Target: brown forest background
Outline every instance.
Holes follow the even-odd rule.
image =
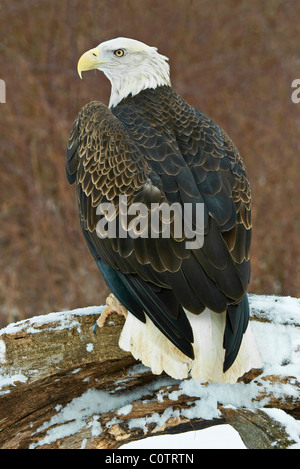
[[[76,114],[85,103],[96,99],[108,103],[110,86],[105,77],[98,71],[85,73],[82,82],[78,77],[76,67],[78,59],[83,52],[108,39],[119,36],[133,37],[156,47],[170,58],[172,86],[190,103],[209,115],[227,131],[241,152],[247,167],[253,194],[252,278],[249,292],[300,296],[300,188],[299,184],[300,168],[300,104],[294,104],[291,99],[293,79],[300,78],[300,2],[296,0],[64,0],[5,0],[0,2],[0,78],[6,81],[6,104],[0,104],[0,200],[1,260],[0,283],[0,325],[37,314],[103,303],[107,290],[88,251],[79,228],[74,188],[68,185],[65,175],[65,146]]]

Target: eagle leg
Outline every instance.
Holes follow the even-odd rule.
[[[110,314],[115,313],[119,314],[119,315],[127,317],[128,310],[127,312],[127,310],[112,293],[107,297],[106,302],[107,307],[103,310],[103,311],[97,320],[97,324],[101,329],[105,324],[107,319]]]

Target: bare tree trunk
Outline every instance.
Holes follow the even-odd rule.
[[[112,316],[112,321],[94,335],[92,327],[102,308],[90,308],[40,316],[11,325],[0,331],[0,448],[18,449],[29,448],[103,448],[118,448],[127,442],[155,435],[179,433],[225,423],[232,425],[239,433],[247,448],[289,448],[296,442],[284,423],[290,418],[296,425],[300,410],[299,375],[295,371],[295,363],[299,362],[300,346],[299,333],[300,301],[296,299],[291,312],[289,299],[277,297],[261,297],[266,305],[265,312],[256,306],[262,303],[259,296],[251,296],[253,330],[266,338],[266,348],[272,343],[280,345],[280,337],[284,334],[283,348],[288,342],[282,363],[267,363],[263,370],[253,370],[233,385],[195,383],[191,380],[176,381],[164,375],[156,376],[118,347],[118,340],[124,321],[118,316]],[[259,346],[264,359],[264,345],[260,341]],[[272,414],[266,408],[281,409]],[[286,308],[286,314],[282,314],[282,309]],[[271,355],[268,347],[267,356]]]

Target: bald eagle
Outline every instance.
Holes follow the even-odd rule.
[[[125,315],[126,319],[119,341],[120,347],[129,351],[157,374],[164,371],[174,378],[183,379],[191,376],[197,381],[234,382],[249,369],[261,367],[260,358],[249,323],[249,306],[246,292],[250,275],[251,203],[250,187],[243,161],[238,151],[224,130],[206,115],[190,105],[171,88],[168,58],[158,53],[157,49],[136,40],[125,38],[117,38],[102,43],[82,55],[78,63],[78,73],[93,69],[101,70],[111,82],[111,95],[108,107],[97,101],[90,102],[81,109],[73,125],[67,147],[66,171],[69,183],[75,183],[81,227],[89,249],[112,294],[108,299],[106,312],[116,311]],[[189,225],[189,230],[176,232],[175,221],[182,220],[181,228]],[[202,233],[202,243],[186,243],[198,234]],[[201,227],[196,216],[196,208],[202,206]],[[160,210],[163,206],[172,208],[167,217]],[[155,213],[156,224],[153,229],[151,216]],[[123,210],[120,203],[120,197],[125,198]],[[124,207],[129,210],[124,220]],[[140,210],[131,211],[136,205]]]

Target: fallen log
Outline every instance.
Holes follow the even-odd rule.
[[[300,437],[300,386],[299,379],[300,359],[300,300],[284,297],[250,295],[252,327],[264,362],[263,370],[254,370],[241,378],[237,384],[200,384],[189,380],[177,381],[165,375],[156,376],[129,354],[118,347],[118,340],[124,321],[118,315],[113,315],[105,327],[94,334],[92,327],[104,307],[93,307],[39,316],[12,324],[0,331],[0,449],[25,449],[29,448],[60,449],[116,449],[128,442],[156,435],[180,433],[226,423],[232,425],[239,433],[247,448],[288,448],[299,447]]]

